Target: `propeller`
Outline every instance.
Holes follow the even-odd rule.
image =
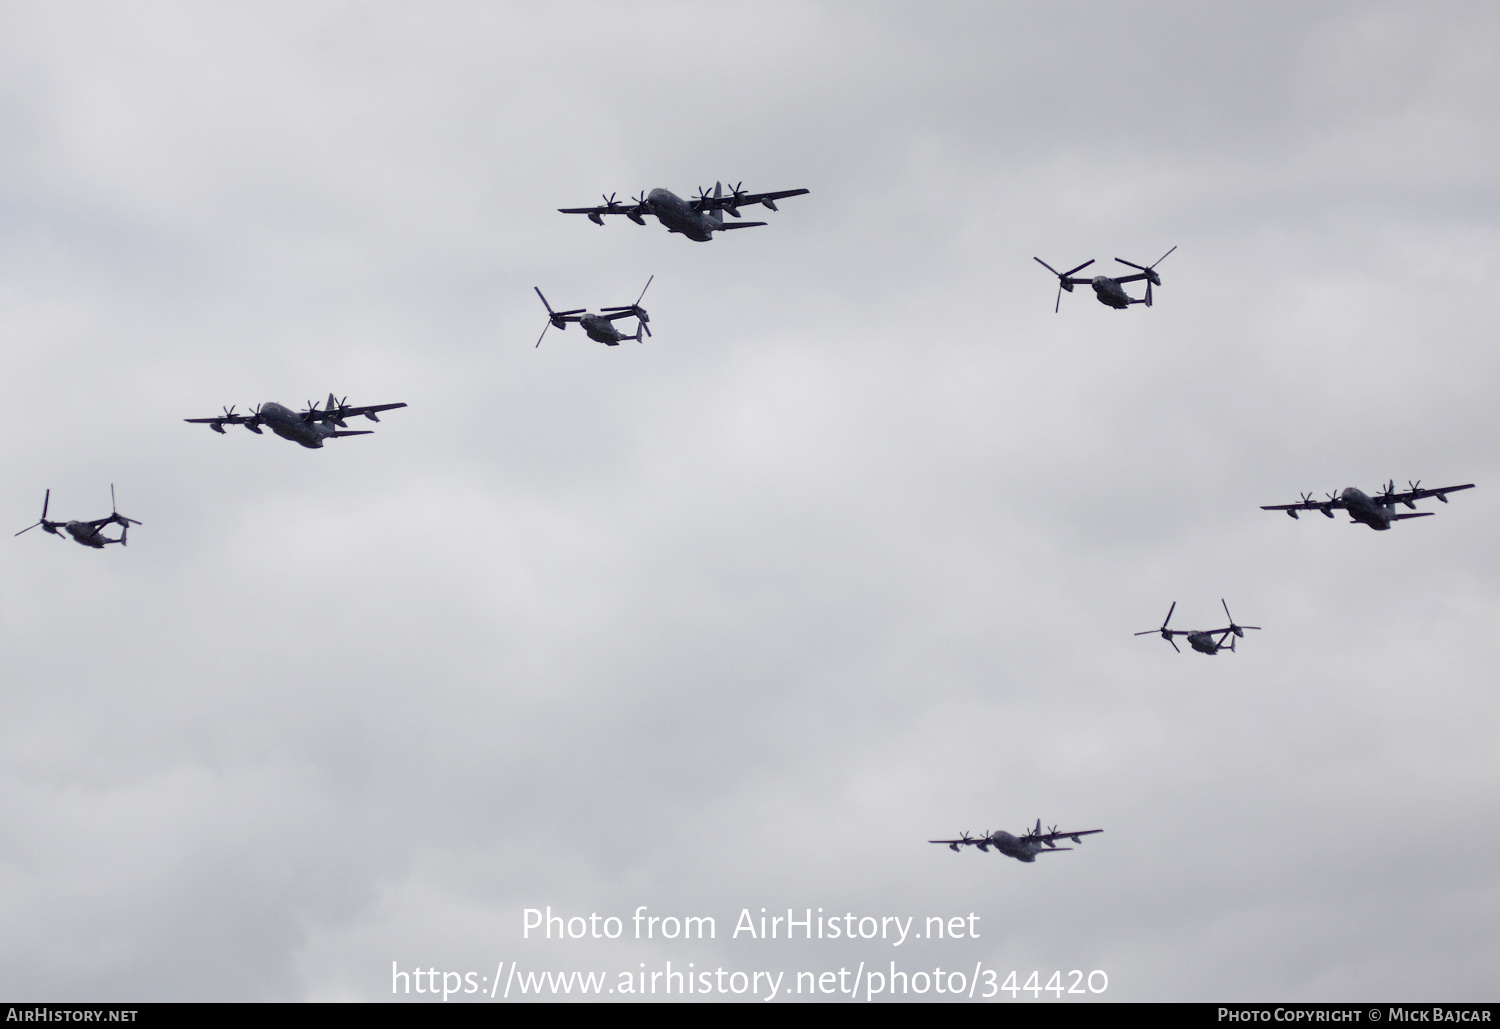
[[[17,536],[38,526],[43,527],[44,531],[56,535],[58,534],[57,526],[62,523],[56,522],[49,522],[46,517],[50,500],[50,488],[44,493],[44,507],[39,521],[15,534]]]
[[[221,434],[225,433],[224,426],[226,422],[232,423],[234,419],[234,406],[232,405],[226,408],[220,406],[224,413],[224,419],[210,422],[209,426],[212,430]]]
[[[561,330],[565,330],[568,322],[568,316],[584,313],[588,309],[575,309],[559,312],[553,311],[538,287],[534,287],[548,313],[549,320],[538,340],[534,348],[538,347],[548,328],[555,326]]]
[[[1057,830],[1057,825],[1048,826],[1047,835],[1049,837],[1056,834]],[[1050,838],[1045,840],[1046,845],[1051,848],[1055,848],[1056,846],[1055,842]]]
[[[1139,270],[1145,273],[1148,283],[1148,295],[1147,306],[1150,306],[1150,285],[1162,285],[1159,275],[1154,271],[1155,267],[1164,261],[1178,247],[1174,245],[1170,250],[1150,266],[1142,266],[1123,259],[1115,258],[1117,262]]]
[[[601,308],[601,312],[628,311],[640,321],[640,329],[644,331],[648,338],[652,335],[648,325],[650,315],[639,305],[645,293],[654,280],[654,274],[649,277],[646,285],[634,304]],[[639,342],[639,331],[636,336]]]
[[[1262,627],[1248,626],[1240,626],[1235,624],[1230,613],[1226,602],[1221,597],[1221,605],[1223,605],[1226,615],[1229,620],[1229,626],[1231,631],[1237,637],[1243,638],[1244,631],[1248,629],[1258,630]],[[1233,643],[1230,648],[1233,649]]]
[[[1173,637],[1173,633],[1167,627],[1175,610],[1175,601],[1173,601],[1168,614],[1159,629],[1142,631],[1134,634],[1138,636],[1158,633],[1173,646],[1174,650],[1180,653],[1180,648],[1178,648]],[[1040,827],[1040,822],[1038,822],[1038,831]]]
[[[742,217],[739,211],[740,198],[748,195],[742,188],[742,181],[730,188],[731,196],[731,201],[726,210],[732,216],[738,218]]]
[[[613,213],[622,206],[616,202],[616,194],[612,192],[608,197],[601,196],[608,213]]]
[[[248,430],[256,434],[261,434],[260,426],[264,420],[261,415],[261,409],[262,405],[258,404],[251,409],[247,420],[242,423]]]
[[[644,225],[645,223],[641,213],[642,210],[647,210],[647,203],[646,192],[644,188],[639,195],[632,198],[636,205],[636,209],[626,212],[626,216],[638,225]]]
[[[707,207],[710,201],[716,201],[722,199],[722,183],[716,182],[714,193],[711,196],[703,187],[699,187],[698,193],[693,204],[693,209],[697,211],[702,211]]]
[[[1413,493],[1418,492],[1420,485],[1420,480],[1414,481],[1408,480],[1409,491]],[[1403,503],[1410,509],[1415,509],[1415,504],[1413,499],[1408,499]]]
[[[1038,257],[1033,258],[1059,279],[1059,288],[1055,304],[1055,314],[1060,308],[1060,293],[1065,290],[1071,293],[1074,285],[1069,279],[1073,274],[1094,263],[1093,258],[1067,272],[1060,273]]]
[[[111,519],[122,527],[122,534],[120,540],[122,546],[126,545],[129,525],[139,525],[143,523],[119,514],[117,508],[114,485],[112,482],[111,487],[112,514]]]

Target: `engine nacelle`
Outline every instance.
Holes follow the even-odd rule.
[[[1335,517],[1331,507],[1323,507],[1319,509],[1327,518],[1332,519]]]
[[[771,198],[765,198],[762,202],[763,206],[773,211],[778,211],[778,209]]]
[[[214,431],[220,434],[225,434],[225,429],[223,423],[219,422],[210,422],[210,428]]]
[[[596,225],[603,226],[604,222],[601,213],[596,211],[588,212],[588,219],[596,224]]]
[[[1295,520],[1299,517],[1297,511],[1289,509],[1286,512],[1291,518]]]
[[[645,224],[644,218],[637,212],[632,211],[627,214],[627,217],[636,224],[644,226]]]
[[[379,420],[375,412],[366,412],[365,417],[373,422],[378,422]]]

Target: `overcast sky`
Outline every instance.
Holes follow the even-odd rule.
[[[0,339],[5,347],[0,500],[14,530],[37,519],[101,517],[114,482],[132,543],[98,552],[33,531],[0,547],[0,994],[17,1000],[390,999],[392,970],[545,972],[708,969],[795,974],[847,968],[1107,974],[1106,1000],[1497,1000],[1500,810],[1495,294],[1500,268],[1500,15],[1491,4],[928,4],[34,3],[0,5]],[[685,197],[715,181],[810,192],[705,245],[615,217],[602,228],[555,210],[664,186]],[[181,422],[269,400],[296,407],[328,394],[410,407],[323,449]],[[976,915],[979,939],[759,940],[732,934],[742,909],[878,918]],[[1390,532],[1258,507],[1387,481],[1478,485]],[[1152,308],[1107,309],[1085,287],[1061,298],[1042,267],[1153,261],[1175,244]],[[609,348],[545,325],[535,285],[560,309],[631,303],[651,274],[652,340]],[[1022,830],[1037,821],[1104,833],[1031,864],[926,843],[965,830]],[[1177,654],[1143,629],[1222,626],[1221,597],[1250,632],[1234,655]],[[619,940],[523,940],[525,910],[623,918]],[[633,940],[630,915],[713,916],[715,940]]]

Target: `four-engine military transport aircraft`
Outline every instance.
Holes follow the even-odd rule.
[[[309,402],[309,410],[297,413],[275,402],[266,402],[252,409],[248,415],[235,414],[232,406],[224,410],[224,415],[207,418],[188,418],[185,422],[206,424],[217,433],[224,434],[224,425],[243,425],[252,432],[261,434],[261,425],[268,425],[276,435],[296,442],[307,448],[321,448],[326,439],[364,434],[368,434],[374,430],[343,430],[346,418],[361,415],[374,422],[378,422],[377,412],[407,407],[405,403],[349,407],[329,393],[326,410],[319,411],[316,404]]]
[[[710,195],[700,187],[698,196],[692,201],[684,200],[666,189],[658,188],[633,198],[634,204],[618,204],[614,194],[604,198],[603,206],[558,210],[562,213],[585,213],[591,221],[602,226],[604,215],[623,215],[640,225],[645,225],[644,215],[654,215],[670,232],[682,234],[693,240],[703,242],[711,241],[712,233],[765,225],[765,221],[726,223],[720,212],[727,211],[733,218],[740,219],[739,207],[760,204],[773,212],[777,210],[775,200],[810,193],[805,189],[752,194],[741,191],[742,182],[733,187],[728,197],[723,195],[722,183],[716,182],[714,193]]]
[[[129,525],[142,523],[119,514],[115,502],[114,487],[111,483],[112,515],[91,521],[49,521],[46,517],[50,500],[50,487],[44,495],[44,507],[39,521],[15,534],[16,536],[39,526],[52,535],[60,535],[59,528],[66,530],[78,544],[102,550],[105,545],[115,543],[126,545]],[[109,524],[119,524],[122,529],[121,537],[116,539],[105,536],[101,530]]]
[[[1099,302],[1116,309],[1123,310],[1134,304],[1143,304],[1149,307],[1153,304],[1152,285],[1162,286],[1161,279],[1154,269],[1176,249],[1176,245],[1150,266],[1142,266],[1116,257],[1117,262],[1140,270],[1140,274],[1122,276],[1113,278],[1101,275],[1090,278],[1073,278],[1074,274],[1094,263],[1092,259],[1066,272],[1060,273],[1038,257],[1033,258],[1059,279],[1059,287],[1055,304],[1055,314],[1060,308],[1060,293],[1065,290],[1071,293],[1075,284],[1091,285]],[[1132,298],[1124,291],[1122,283],[1143,280],[1148,281],[1144,298],[1138,299]]]
[[[1158,633],[1180,652],[1172,636],[1186,636],[1191,647],[1198,652],[1212,656],[1222,649],[1235,650],[1234,640],[1230,639],[1231,636],[1243,638],[1243,631],[1249,629],[1258,630],[1262,627],[1248,626],[1240,626],[1234,623],[1227,607],[1227,603],[1221,597],[1221,604],[1223,605],[1230,624],[1227,628],[1212,630],[1169,630],[1167,626],[1175,609],[1175,600],[1171,605],[1168,615],[1159,629],[1134,633],[1138,636]],[[1226,649],[1225,640],[1229,641]]]
[[[1381,492],[1373,497],[1354,487],[1345,488],[1336,496],[1330,493],[1325,501],[1313,501],[1310,494],[1302,494],[1302,501],[1295,504],[1261,506],[1265,510],[1284,511],[1295,520],[1299,511],[1318,510],[1329,518],[1334,518],[1333,511],[1339,509],[1348,510],[1352,523],[1362,523],[1376,530],[1388,530],[1394,521],[1430,516],[1436,512],[1397,513],[1392,509],[1399,503],[1414,511],[1416,500],[1434,497],[1447,504],[1447,493],[1473,488],[1474,483],[1436,489],[1420,489],[1420,482],[1409,482],[1409,491],[1396,494],[1392,479]]]
[[[1091,830],[1072,832],[1057,832],[1055,825],[1043,833],[1039,819],[1035,828],[1018,837],[1004,831],[985,834],[975,839],[965,832],[957,840],[929,840],[930,843],[945,845],[957,853],[961,846],[973,845],[986,853],[991,845],[1000,853],[1026,863],[1034,862],[1037,854],[1072,850],[1072,847],[1057,847],[1054,841],[1065,838],[1081,845],[1081,836],[1100,833],[1104,830]]]
[[[649,279],[634,305],[601,308],[601,314],[586,313],[586,309],[576,309],[559,312],[553,311],[538,287],[533,287],[547,309],[549,320],[535,346],[538,347],[548,328],[555,326],[564,331],[569,322],[578,322],[591,339],[609,346],[616,346],[621,340],[634,340],[640,343],[642,331],[648,338],[651,334],[648,324],[650,315],[639,304],[654,278],[654,274]],[[633,335],[623,334],[612,325],[613,320],[635,316],[638,320],[637,332]]]

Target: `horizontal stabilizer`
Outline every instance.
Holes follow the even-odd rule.
[[[341,437],[365,434],[372,434],[374,430],[343,430],[339,431],[335,431],[327,435],[335,437]]]
[[[1417,513],[1403,513],[1391,515],[1391,521],[1431,516],[1436,512],[1419,512]]]
[[[1069,851],[1075,848],[1070,847],[1053,847],[1051,848],[1042,849],[1036,852],[1039,853],[1045,853]]]
[[[716,227],[716,231],[724,231],[761,226],[768,224],[764,222],[740,222],[742,223],[724,224]]]

